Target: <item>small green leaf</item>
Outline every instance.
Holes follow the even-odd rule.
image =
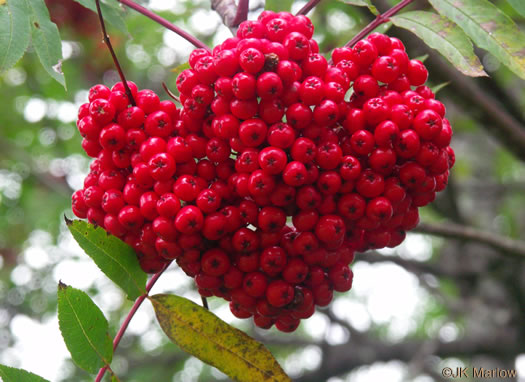
[[[174,68],[171,69],[171,72],[174,73],[175,76],[177,76],[183,71],[190,68],[189,62],[186,62],[179,65]]]
[[[30,38],[30,32],[29,17],[27,11],[25,1],[10,0],[7,4],[0,5],[0,73],[11,68],[21,59],[29,44]]]
[[[113,6],[102,2],[100,2],[103,19],[116,28],[122,33],[127,34],[128,30],[123,17],[123,10],[118,7],[118,5]],[[74,0],[77,2],[96,13],[97,11],[95,0]]]
[[[65,87],[66,87],[65,79],[61,68],[62,58],[62,52],[61,39],[57,27],[50,19],[49,12],[45,4],[44,0],[22,0],[26,2],[29,14],[31,28],[32,44],[39,58],[41,63],[48,74]]]
[[[35,374],[22,369],[13,368],[4,365],[0,365],[0,377],[3,382],[49,382],[49,381]]]
[[[428,54],[424,54],[424,55],[416,57],[413,59],[421,61],[423,63],[427,60],[429,56]]]
[[[145,286],[147,278],[147,274],[141,269],[134,250],[128,245],[116,237],[108,234],[101,227],[95,227],[87,222],[78,220],[72,221],[65,219],[71,233],[82,249],[93,259],[96,264],[111,280],[125,291],[129,299],[133,300],[145,293]]]
[[[478,58],[474,53],[472,43],[462,30],[452,22],[446,18],[432,12],[418,11],[414,11],[401,14],[390,18],[394,25],[409,30],[424,41],[427,45],[439,52],[463,74],[474,77],[486,75]]]
[[[525,2],[522,0],[508,0],[508,1],[511,5],[518,13],[524,17],[525,17]]]
[[[71,355],[74,362],[80,367],[88,372],[95,373],[103,366],[111,363],[113,352],[112,340],[108,333],[108,322],[101,311],[90,298],[87,294],[82,291],[66,285],[60,282],[58,288],[58,312],[59,326],[66,345]]]
[[[173,342],[179,345],[181,349],[222,371],[234,380],[251,382],[256,381],[291,381],[266,347],[248,336],[243,332],[229,325],[204,308],[184,298],[175,295],[159,294],[150,298],[155,310],[157,318],[163,330]]]
[[[429,0],[433,7],[441,14],[458,24],[473,41],[477,45],[493,54],[499,61],[505,65],[518,76],[525,79],[525,35],[507,15],[500,11],[497,7],[486,0]]]
[[[376,7],[372,4],[371,0],[338,0],[346,4],[350,5],[359,6],[363,6],[368,8],[372,14],[377,15],[379,15],[379,12]]]
[[[435,94],[436,94],[442,89],[450,84],[450,81],[449,81],[442,83],[435,86],[431,88],[432,92]]]

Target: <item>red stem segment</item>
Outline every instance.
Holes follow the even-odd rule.
[[[237,9],[236,14],[231,26],[235,27],[237,26],[248,18],[249,4],[249,0],[239,0],[239,2],[237,6]]]
[[[389,17],[390,17],[396,14],[402,9],[414,1],[415,0],[403,0],[387,11],[382,14],[380,14],[370,23],[349,41],[345,46],[347,47],[351,47],[360,40],[380,25],[389,21]]]
[[[115,351],[119,344],[131,320],[141,305],[144,300],[148,297],[148,293],[165,270],[169,265],[169,263],[164,266],[164,268],[153,276],[148,282],[146,286],[146,293],[140,296],[135,302],[125,319],[115,337],[113,343],[113,350]],[[100,382],[109,366],[108,364],[100,369],[94,382]]]
[[[179,35],[191,43],[196,47],[205,49],[208,51],[210,51],[209,47],[204,43],[195,37],[160,16],[140,5],[131,0],[117,0],[122,4],[128,7],[133,9],[138,12]]]
[[[104,21],[100,5],[100,1],[96,0],[96,6],[103,35],[104,40],[109,50],[122,82],[127,96],[130,102],[134,107],[136,104],[126,80],[126,79],[115,53],[106,30]]]
[[[320,3],[321,0],[311,0],[306,4],[298,11],[296,15],[305,15],[316,6]]]

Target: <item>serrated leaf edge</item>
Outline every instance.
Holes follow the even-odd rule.
[[[79,319],[75,309],[74,310],[73,305],[69,299],[67,295],[67,288],[71,286],[69,286],[65,284],[60,281],[59,284],[59,290],[63,292],[62,296],[66,298],[67,302],[71,308],[77,321],[77,322],[81,329],[84,336],[95,352],[104,363],[106,366],[110,366],[111,361],[108,362],[104,357],[104,356],[99,353],[97,349],[92,342],[90,338],[87,334],[80,320]],[[109,338],[109,335],[106,330],[106,332]],[[97,307],[97,309],[101,309],[99,308]],[[60,324],[60,319],[59,322]],[[107,320],[106,323],[107,325]]]
[[[126,267],[121,264],[118,260],[117,262],[118,257],[106,256],[119,266],[119,268],[123,269],[126,274],[138,291],[139,292],[137,297],[146,293],[145,287],[140,287],[132,276],[132,273],[129,272]],[[87,239],[83,232],[76,228],[75,222],[83,222],[79,220],[70,220],[66,218],[66,224],[71,232],[74,228],[77,233],[83,236]],[[98,245],[94,241],[88,240],[91,243],[99,250],[104,253],[110,253]],[[109,278],[109,277],[99,265],[94,261],[98,268]],[[85,251],[80,244],[73,235],[73,236],[81,248]],[[94,226],[95,230],[103,228]],[[90,255],[86,253],[90,258],[94,260]]]
[[[239,354],[222,345],[221,343],[216,341],[211,337],[195,329],[189,322],[182,319],[180,315],[176,314],[173,314],[169,317],[174,317],[188,328],[189,328],[194,332],[206,338],[211,342],[218,346],[219,348],[227,351],[231,354],[243,360],[257,370],[259,370],[262,374],[266,375],[274,380],[276,380],[264,370],[259,367],[255,364],[243,357]],[[158,299],[170,295],[166,294],[158,294],[153,296],[148,297],[154,306],[157,304],[162,305],[162,302]],[[247,334],[243,332],[238,329],[231,326],[224,322],[224,324],[228,325],[233,331],[237,331],[241,334],[249,338],[250,338]],[[161,321],[157,309],[154,310],[160,325]],[[212,315],[217,319],[223,321],[218,317],[208,311],[203,311],[203,313],[208,313]],[[173,338],[173,339],[181,348],[185,345],[181,345],[177,340]],[[254,341],[262,347],[266,347],[261,343],[252,339]],[[196,306],[200,308],[199,306],[192,302],[193,301],[187,300],[196,305]],[[171,338],[168,333],[165,333]],[[277,366],[279,364],[276,362]]]

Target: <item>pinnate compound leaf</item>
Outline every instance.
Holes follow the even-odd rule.
[[[487,0],[429,0],[433,7],[441,14],[458,24],[477,46],[488,51],[492,54],[518,76],[525,79],[525,35],[510,18]]]
[[[256,381],[291,381],[266,347],[239,330],[229,325],[204,308],[182,297],[164,294],[158,294],[150,298],[156,313],[157,318],[163,330],[171,340],[183,350],[220,370],[234,380],[251,382]]]
[[[128,30],[123,17],[123,11],[117,6],[119,5],[113,6],[102,2],[100,2],[102,14],[105,21],[113,26],[118,29],[121,33],[128,34]],[[97,11],[95,0],[74,0],[78,3],[96,13]]]
[[[4,382],[49,382],[49,381],[35,374],[25,370],[6,366],[4,365],[0,365],[0,379]]]
[[[524,17],[525,17],[525,1],[521,0],[508,0],[508,1],[511,5],[518,13]]]
[[[50,16],[44,0],[18,0],[25,1],[29,14],[31,29],[32,45],[37,54],[42,65],[49,75],[66,88],[65,78],[61,68],[62,56],[62,48],[60,35],[57,26],[50,20]]]
[[[25,1],[11,0],[8,2],[0,5],[0,72],[10,69],[13,66],[22,58],[29,44],[31,32]]]
[[[447,18],[431,12],[419,11],[413,11],[400,14],[391,18],[394,25],[409,30],[420,38],[429,46],[439,52],[463,74],[474,77],[483,76],[487,76],[478,58],[474,53],[472,43],[465,33],[456,25]]]
[[[111,363],[113,352],[112,340],[108,333],[108,322],[101,311],[90,298],[87,294],[82,291],[66,285],[60,282],[58,288],[58,311],[59,327],[65,342],[74,362],[80,367],[88,372],[95,373],[103,366]]]
[[[338,0],[346,4],[350,5],[359,6],[363,6],[368,8],[372,14],[376,15],[380,14],[376,7],[372,4],[371,0]]]
[[[134,250],[128,245],[116,237],[109,234],[100,227],[96,227],[84,221],[76,220],[73,221],[66,219],[66,223],[71,233],[80,246],[94,261],[104,274],[120,287],[124,290],[130,300],[134,300],[141,295],[145,293],[145,286],[147,278],[147,274],[141,269]]]

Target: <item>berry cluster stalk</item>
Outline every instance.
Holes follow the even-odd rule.
[[[305,15],[316,6],[320,3],[321,0],[311,0],[306,4],[298,11],[296,15]]]
[[[96,0],[96,6],[103,35],[104,40],[110,52],[124,87],[127,96],[130,102],[134,107],[136,104],[126,80],[126,79],[115,53],[106,30],[104,21],[100,5],[100,0]]]
[[[249,0],[239,0],[235,17],[233,21],[232,26],[237,26],[244,21],[247,20],[249,8]]]
[[[131,320],[143,302],[148,296],[149,292],[162,274],[169,265],[168,262],[162,270],[155,274],[153,276],[148,282],[146,286],[146,293],[138,297],[125,319],[115,337],[113,343],[113,351],[115,351],[119,344]],[[100,369],[96,377],[95,382],[100,382],[109,366],[108,364]]]
[[[203,42],[198,39],[160,16],[140,5],[131,0],[117,0],[122,4],[128,7],[133,9],[138,12],[156,22],[179,35],[191,43],[196,47],[205,49],[208,51],[210,51],[209,47]]]
[[[393,7],[382,14],[377,15],[377,17],[364,28],[348,42],[345,46],[347,47],[351,47],[371,32],[380,25],[389,21],[389,17],[393,16],[405,7],[415,0],[404,0],[397,4]]]

